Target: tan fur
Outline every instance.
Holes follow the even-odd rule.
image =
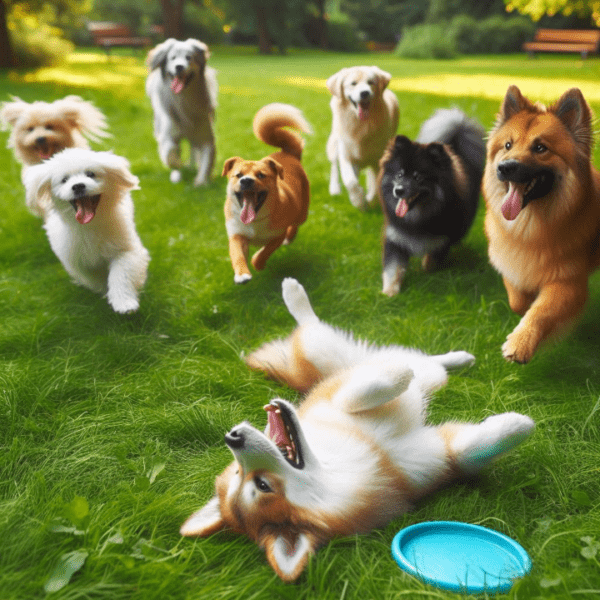
[[[578,89],[568,91],[553,105],[547,108],[540,104],[533,104],[521,95],[517,87],[512,86],[508,91],[488,143],[486,168],[483,183],[483,191],[486,203],[485,230],[489,243],[489,257],[492,264],[502,275],[512,310],[524,317],[503,345],[503,354],[507,360],[524,363],[531,359],[539,346],[550,337],[570,326],[583,311],[588,295],[587,277],[600,265],[600,175],[591,163],[592,133],[592,112]],[[499,162],[506,159],[514,159],[524,164],[552,166],[558,176],[551,192],[542,198],[531,200],[513,221],[505,220],[500,209],[507,190],[507,184],[499,180],[496,173]],[[539,141],[547,148],[547,152],[537,153],[532,150]],[[508,150],[505,146],[508,140],[512,145]]]
[[[243,283],[251,278],[248,262],[248,250],[250,245],[262,246],[252,257],[252,265],[257,270],[262,270],[271,254],[282,244],[292,242],[296,235],[298,227],[307,220],[310,194],[309,181],[300,162],[304,140],[296,133],[283,129],[286,125],[307,133],[311,130],[299,110],[288,105],[272,104],[261,108],[255,116],[253,126],[254,132],[261,141],[271,145],[279,146],[283,149],[257,161],[233,157],[225,161],[222,175],[229,179],[224,210],[229,240],[230,256],[237,283]],[[256,213],[255,221],[244,226],[240,220],[240,203],[235,194],[241,191],[239,181],[244,177],[253,179],[255,199],[251,202]],[[267,193],[264,203],[259,206],[258,200],[260,193]]]

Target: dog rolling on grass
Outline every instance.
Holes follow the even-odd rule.
[[[360,533],[385,524],[409,509],[417,499],[463,474],[477,473],[495,458],[522,442],[533,431],[534,423],[529,417],[515,413],[494,414],[478,424],[451,422],[431,427],[424,422],[429,393],[447,383],[447,369],[471,365],[475,357],[463,351],[434,356],[397,346],[375,347],[319,321],[302,286],[294,278],[282,281],[284,303],[299,325],[290,337],[265,344],[247,358],[247,364],[296,389],[310,391],[298,409],[283,399],[272,400],[266,407],[268,424],[264,434],[246,422],[234,427],[224,438],[236,460],[216,479],[216,495],[181,526],[181,533],[186,536],[206,536],[226,528],[248,536],[266,551],[267,560],[282,580],[294,581],[304,569],[311,554],[334,537]]]
[[[486,202],[485,230],[489,243],[489,259],[502,276],[511,309],[523,317],[502,347],[503,356],[510,361],[527,364],[542,343],[574,323],[583,310],[588,297],[588,276],[600,265],[600,175],[591,162],[593,139],[591,110],[578,88],[569,90],[550,107],[528,101],[516,86],[511,86],[507,91],[487,146],[487,162],[482,189]]]
[[[298,134],[284,128],[289,127],[305,133],[311,133],[310,126],[299,109],[286,104],[273,103],[262,107],[255,115],[253,123],[254,133],[258,139],[269,145],[281,148],[281,152],[276,152],[260,160],[256,161],[233,157],[225,161],[222,174],[228,178],[225,206],[225,223],[229,241],[229,251],[234,273],[234,283],[245,283],[252,278],[248,264],[249,245],[261,246],[250,261],[256,270],[262,270],[271,254],[283,244],[291,243],[295,237],[299,226],[307,220],[310,194],[309,182],[301,163],[304,141]]]
[[[147,63],[150,70],[146,83],[146,92],[151,101],[154,114],[154,134],[158,144],[160,158],[164,165],[172,169],[170,179],[174,184],[181,180],[180,144],[183,139],[187,139],[191,147],[191,156],[198,170],[193,184],[198,186],[208,183],[213,167],[215,155],[215,143],[213,129],[218,90],[216,71],[206,64],[210,54],[208,46],[202,42],[192,38],[182,41],[170,38],[150,51],[147,58]]]
[[[432,270],[442,263],[451,247],[466,235],[476,215],[485,159],[484,129],[458,109],[439,109],[424,123],[415,143],[405,136],[397,136],[389,142],[381,160],[378,178],[378,189],[385,220],[383,231],[383,293],[392,297],[400,291],[411,255],[421,256],[424,270]]]
[[[332,130],[327,143],[327,156],[331,163],[329,190],[331,195],[339,195],[341,191],[339,175],[348,192],[351,203],[357,208],[364,209],[377,196],[376,175],[379,161],[388,141],[397,131],[399,116],[398,102],[394,93],[387,88],[392,76],[375,66],[359,66],[343,69],[331,76],[325,84],[332,95],[330,105],[332,112]],[[359,172],[366,168],[367,183],[366,200],[365,193],[358,180]]]
[[[45,217],[44,226],[52,249],[76,284],[83,286],[97,293],[106,294],[109,304],[118,313],[135,312],[139,306],[138,294],[146,279],[149,256],[136,231],[134,221],[134,207],[130,192],[138,188],[139,179],[130,172],[127,160],[110,152],[95,152],[86,149],[70,148],[62,151],[43,163],[28,168],[25,174],[26,200],[31,211]]]

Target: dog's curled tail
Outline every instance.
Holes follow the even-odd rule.
[[[311,126],[305,118],[301,110],[291,105],[280,103],[274,103],[263,106],[256,114],[253,121],[253,131],[258,139],[269,145],[280,148],[284,151],[300,159],[304,145],[304,139],[296,133],[284,128],[290,127],[308,134],[312,133]]]

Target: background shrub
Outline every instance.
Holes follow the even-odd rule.
[[[73,51],[74,45],[69,41],[62,38],[60,30],[42,22],[36,27],[30,27],[26,20],[15,20],[10,27],[14,55],[18,68],[34,68],[58,64],[64,60],[69,53]]]
[[[395,51],[397,55],[407,58],[428,58],[447,59],[455,57],[457,53],[456,43],[454,39],[447,35],[448,29],[448,23],[436,23],[432,24],[422,24],[404,29],[403,35]]]
[[[331,50],[346,52],[355,52],[365,50],[364,44],[358,37],[355,25],[351,22],[349,18],[341,14],[336,15],[332,15],[327,22],[328,49]]]

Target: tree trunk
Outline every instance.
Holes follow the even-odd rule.
[[[181,39],[183,35],[183,10],[184,0],[161,0],[165,38],[172,38]]]
[[[318,38],[318,45],[320,49],[327,50],[328,48],[328,44],[327,25],[325,5],[325,0],[318,0],[317,2],[319,15],[318,20],[319,25]]]
[[[15,67],[15,62],[7,24],[7,9],[4,0],[0,0],[0,68]]]
[[[256,19],[257,23],[258,45],[260,54],[271,54],[271,42],[268,30],[266,13],[264,7],[260,6],[256,6]]]

